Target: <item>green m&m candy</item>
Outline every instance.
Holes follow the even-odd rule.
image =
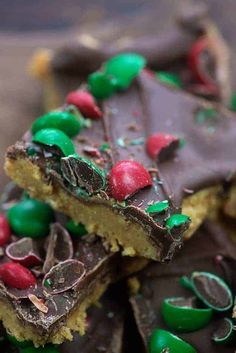
[[[63,131],[68,137],[72,137],[76,135],[80,132],[81,126],[80,122],[79,121],[76,116],[67,111],[52,111],[36,119],[32,125],[32,134],[35,134],[40,130],[47,128],[54,128]]]
[[[55,146],[59,148],[65,156],[71,155],[71,154],[75,153],[75,149],[73,143],[70,139],[65,133],[60,130],[51,128],[47,128],[45,129],[40,130],[33,136],[32,141],[34,142],[46,145],[51,147]]]
[[[35,199],[24,199],[9,209],[7,215],[8,220],[11,228],[14,233],[19,236],[35,238],[43,237],[48,235],[49,231],[49,227],[54,218],[54,214],[50,206],[42,202]]]
[[[71,220],[67,222],[65,226],[66,228],[70,233],[71,234],[75,236],[82,236],[88,233],[85,227],[82,223],[76,223],[72,220]]]
[[[128,88],[134,78],[139,75],[139,74],[146,64],[146,59],[142,56],[138,54],[134,53],[123,53],[117,55],[113,57],[104,64],[104,71],[107,76],[115,77],[115,82],[116,88],[122,90]]]
[[[108,98],[114,94],[116,89],[116,82],[115,78],[107,76],[105,73],[101,72],[94,72],[88,76],[88,84],[90,93],[96,98],[99,99],[104,99]]]
[[[198,308],[195,306],[196,302],[196,298],[189,298],[177,297],[175,298],[167,298],[163,301],[162,310],[162,315],[167,326],[171,329],[180,332],[190,332],[198,330],[204,327],[209,323],[211,319],[214,311],[210,308]]]
[[[208,307],[213,309],[217,311],[225,311],[231,308],[233,304],[233,298],[232,293],[230,289],[226,283],[219,277],[214,274],[207,272],[198,272],[196,271],[191,274],[190,279],[186,276],[181,277],[180,284],[187,288],[192,290],[199,299]]]
[[[196,349],[193,347],[188,343],[181,339],[177,336],[173,334],[168,331],[160,329],[155,329],[152,334],[149,343],[149,353],[166,353],[164,352],[173,353],[197,353]]]

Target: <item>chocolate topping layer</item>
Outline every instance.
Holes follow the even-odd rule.
[[[171,89],[160,84],[148,74],[143,72],[135,81],[127,91],[116,94],[102,103],[104,114],[102,119],[93,121],[91,127],[83,129],[79,135],[73,140],[78,154],[90,160],[99,168],[107,172],[117,161],[131,159],[138,161],[151,173],[153,180],[153,186],[144,188],[126,200],[125,204],[121,205],[109,199],[109,190],[106,189],[92,196],[69,184],[60,171],[60,165],[52,153],[45,152],[40,146],[32,145],[30,132],[26,134],[23,140],[8,150],[7,158],[15,160],[19,156],[29,159],[40,167],[46,179],[61,185],[64,189],[71,193],[82,202],[105,206],[122,215],[127,219],[139,224],[144,228],[150,242],[155,245],[160,254],[160,261],[171,259],[175,249],[181,247],[181,234],[186,229],[186,225],[177,229],[174,234],[166,228],[164,219],[156,220],[145,212],[148,204],[168,199],[170,204],[169,215],[180,212],[183,200],[187,196],[208,187],[229,181],[234,175],[236,168],[236,164],[234,152],[236,125],[234,116],[228,111],[210,103],[177,90]],[[171,134],[179,138],[182,144],[170,159],[154,162],[147,153],[145,145],[148,137],[155,132]],[[88,155],[88,147],[98,149],[100,157]],[[28,157],[27,150],[31,145],[35,148],[36,154]],[[104,144],[108,147],[105,151],[101,149]],[[207,114],[211,109],[211,116]]]
[[[167,327],[164,322],[161,313],[162,302],[165,298],[172,297],[190,297],[194,294],[180,285],[179,281],[180,277],[184,275],[188,276],[193,271],[202,271],[211,272],[226,280],[235,295],[235,289],[233,285],[236,262],[236,246],[228,238],[223,229],[209,222],[205,222],[197,232],[186,244],[182,252],[178,255],[173,263],[164,266],[154,263],[151,264],[137,276],[141,286],[139,292],[130,299],[133,309],[138,327],[140,333],[146,346],[149,338],[152,332],[155,328],[162,328],[170,331],[177,335],[189,343],[200,353],[214,353],[233,352],[233,348],[216,344],[211,341],[212,334],[216,329],[220,319],[221,315],[214,315],[213,320],[204,328],[194,332],[188,333],[180,333],[174,332]],[[225,275],[225,268],[230,267],[233,272],[230,277]],[[223,315],[231,317],[231,310]],[[229,257],[232,261],[229,267]]]
[[[17,316],[22,322],[22,324],[30,324],[38,334],[44,337],[45,341],[57,331],[66,321],[71,312],[87,298],[92,294],[96,284],[110,282],[120,277],[122,271],[120,267],[120,255],[117,253],[111,253],[95,235],[87,235],[82,238],[73,239],[73,259],[69,259],[65,260],[65,243],[63,248],[58,248],[58,244],[55,243],[54,252],[52,250],[52,245],[50,245],[50,251],[45,259],[45,249],[44,252],[44,258],[47,262],[47,267],[43,266],[35,266],[30,268],[37,278],[37,282],[36,286],[25,289],[8,288],[2,281],[0,284],[0,299],[9,303],[14,309]],[[5,211],[19,200],[19,188],[15,187],[7,189],[6,193],[2,196],[1,210]],[[52,225],[50,238],[55,237],[55,232],[58,232],[59,240],[62,235],[64,220],[58,213],[57,217],[62,222]],[[42,301],[46,310],[41,310],[30,300],[32,294]],[[47,246],[49,238],[42,240],[34,240],[34,246],[40,249]],[[0,259],[0,264],[10,261],[5,254]],[[17,241],[16,237],[12,236],[11,242]],[[60,267],[60,272],[56,271],[57,267]],[[78,278],[75,277],[76,270],[78,273]],[[70,237],[66,230],[66,237]],[[44,281],[51,279],[47,284]],[[45,270],[49,272],[44,276]],[[49,262],[49,254],[52,258]],[[71,251],[69,257],[71,257]]]

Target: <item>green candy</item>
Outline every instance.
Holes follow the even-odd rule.
[[[12,343],[15,346],[21,348],[26,348],[30,346],[32,346],[32,342],[30,341],[18,341],[15,337],[8,334],[7,337],[7,338],[11,344]]]
[[[236,340],[236,335],[234,327],[234,324],[232,320],[228,318],[223,318],[221,322],[221,324],[218,328],[213,334],[212,336],[212,340],[217,344],[222,345],[234,345]]]
[[[165,322],[170,329],[180,332],[192,332],[200,329],[204,327],[209,323],[211,319],[214,311],[210,308],[196,308],[192,306],[191,300],[186,300],[186,298],[168,298],[163,301],[162,310],[162,314]]]
[[[122,90],[128,88],[134,78],[139,75],[139,74],[146,64],[146,60],[143,56],[133,53],[123,53],[113,57],[104,64],[104,71],[107,76],[115,77],[116,81],[116,88]]]
[[[36,119],[32,125],[32,129],[31,130],[33,135],[37,133],[40,130],[47,128],[54,128],[63,131],[68,137],[72,137],[76,135],[80,132],[81,126],[81,125],[78,119],[74,115],[67,111],[52,111]]]
[[[173,87],[177,88],[181,88],[183,87],[183,83],[178,74],[167,72],[161,71],[156,73],[156,77],[161,83],[166,84]]]
[[[211,273],[207,272],[198,272],[196,271],[191,274],[190,278],[184,276],[180,278],[180,284],[184,287],[189,289],[193,291],[198,298],[208,307],[215,310],[220,312],[228,310],[232,307],[233,303],[233,298],[232,293],[230,289],[226,283],[219,277]]]
[[[166,222],[166,227],[171,230],[171,229],[182,226],[184,224],[188,223],[190,221],[190,217],[186,215],[182,214],[174,214],[168,218]]]
[[[161,213],[168,209],[169,205],[169,204],[168,200],[163,200],[165,201],[157,202],[147,207],[145,210],[148,214],[153,215]]]
[[[166,352],[171,353],[197,353],[197,351],[188,343],[181,339],[177,336],[165,330],[159,329],[155,329],[152,334],[149,343],[149,353],[162,353]]]
[[[39,131],[33,136],[32,141],[38,143],[36,142],[49,146],[55,146],[59,148],[63,153],[66,156],[70,155],[75,153],[75,149],[73,143],[65,133],[60,130],[51,128],[47,128]]]
[[[87,234],[88,233],[85,227],[82,223],[77,223],[77,224],[72,220],[71,220],[67,222],[65,226],[66,228],[72,235],[77,236],[82,236]]]
[[[89,90],[93,96],[97,99],[104,99],[108,98],[113,95],[116,89],[116,83],[114,78],[109,77],[105,74],[102,72],[94,72],[88,76],[88,82]]]
[[[56,348],[57,347],[51,344],[48,344],[43,347],[39,347],[37,348],[33,346],[22,349],[21,348],[21,353],[59,353],[59,350]]]
[[[54,218],[53,212],[50,206],[40,201],[33,199],[24,199],[12,207],[8,210],[7,217],[11,228],[16,235],[25,237],[38,238],[43,237],[48,235],[49,231],[49,227]]]

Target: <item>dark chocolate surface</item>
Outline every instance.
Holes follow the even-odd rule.
[[[121,274],[119,266],[120,258],[118,253],[112,253],[102,245],[102,242],[94,235],[89,234],[82,239],[73,240],[73,259],[78,260],[83,268],[82,276],[75,284],[72,272],[65,273],[66,283],[72,283],[67,288],[62,286],[60,293],[51,291],[41,285],[44,272],[42,267],[35,267],[31,268],[37,276],[37,285],[28,289],[22,289],[8,288],[1,281],[0,286],[0,297],[5,298],[13,307],[17,315],[23,323],[31,324],[40,335],[48,336],[60,328],[66,321],[67,317],[73,309],[87,298],[93,291],[95,287],[100,281],[105,282],[110,282]],[[17,201],[19,200],[20,192],[18,188],[13,186],[7,188],[6,192],[2,197],[1,209],[5,211]],[[39,310],[29,299],[29,294],[35,294],[39,299],[43,299],[44,303],[48,309],[46,313]],[[8,262],[9,260],[6,255],[0,258],[0,263]],[[35,246],[42,247],[42,240],[35,241]],[[63,217],[58,215],[57,217],[63,225]],[[13,235],[11,241],[17,241],[16,237]],[[49,238],[45,238],[45,247]],[[56,265],[53,261],[51,264]],[[63,255],[64,250],[61,249]]]
[[[90,129],[83,129],[79,135],[74,138],[77,153],[89,159],[107,172],[118,160],[133,159],[142,163],[151,173],[154,181],[153,186],[140,190],[126,201],[126,205],[115,204],[115,212],[119,212],[129,219],[139,223],[145,228],[151,242],[155,244],[161,252],[160,259],[165,260],[171,258],[176,248],[181,247],[181,234],[184,230],[180,228],[174,236],[166,229],[164,221],[157,222],[143,211],[150,203],[168,199],[170,203],[170,214],[179,212],[184,198],[204,188],[228,181],[234,176],[236,165],[234,150],[236,125],[234,115],[228,111],[206,101],[197,99],[190,95],[178,90],[170,88],[160,84],[147,73],[142,73],[127,91],[117,94],[103,102],[104,119],[93,121]],[[34,157],[27,156],[26,150],[32,135],[26,134],[23,140],[8,150],[8,157],[14,159],[19,154],[31,159],[32,162],[40,166],[44,173],[52,180],[58,182],[67,190],[84,202],[100,203],[109,206],[107,200],[108,195],[103,191],[92,197],[86,197],[78,196],[77,188],[70,187],[60,174],[60,165],[49,157],[45,158],[43,152],[39,152]],[[154,162],[147,154],[145,144],[149,135],[157,132],[166,133],[175,135],[183,142],[183,146],[176,150],[174,157],[161,162]],[[104,143],[108,143],[110,148],[107,152],[101,152],[101,158],[92,157],[86,152],[88,146],[98,148]],[[209,108],[214,110],[214,114],[209,118],[199,119],[199,113],[203,114]],[[45,167],[51,164],[51,168]]]
[[[211,340],[211,336],[217,326],[221,315],[214,315],[212,321],[207,327],[191,333],[177,333],[168,329],[162,318],[161,312],[161,308],[163,300],[168,297],[189,297],[194,296],[192,292],[182,287],[179,283],[180,277],[184,275],[190,275],[192,271],[204,271],[211,272],[225,279],[230,286],[235,296],[235,290],[234,281],[236,265],[236,246],[228,238],[223,229],[209,222],[205,222],[197,232],[186,244],[182,252],[178,255],[173,263],[164,266],[156,263],[152,263],[138,275],[141,287],[139,293],[130,299],[136,319],[139,330],[146,346],[151,333],[156,328],[162,328],[170,331],[176,334],[189,343],[194,346],[198,353],[222,353],[224,352],[231,353],[235,352],[233,348],[214,344]],[[223,316],[231,317],[232,309],[228,312],[223,314]],[[217,255],[220,255],[221,261],[217,261]]]

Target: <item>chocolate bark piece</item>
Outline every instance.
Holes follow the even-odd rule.
[[[164,329],[170,331],[189,343],[200,353],[208,352],[213,353],[233,352],[234,348],[215,344],[212,340],[212,335],[220,321],[221,315],[214,314],[212,321],[204,328],[190,333],[183,333],[175,332],[166,326],[161,314],[162,304],[164,299],[172,297],[184,297],[188,298],[192,296],[193,292],[181,286],[179,282],[181,276],[185,275],[188,276],[194,271],[204,271],[213,273],[222,278],[227,282],[235,295],[235,288],[233,284],[236,262],[236,258],[235,254],[236,246],[228,237],[224,229],[208,221],[206,221],[191,239],[185,245],[184,249],[176,258],[174,262],[165,266],[153,263],[138,274],[137,279],[140,285],[140,289],[135,295],[131,296],[130,300],[136,320],[140,334],[147,349],[149,337],[155,328]],[[232,313],[232,309],[223,314],[231,318]]]
[[[179,91],[173,90],[160,84],[146,73],[142,73],[127,91],[116,94],[102,103],[104,114],[102,119],[94,121],[91,127],[83,130],[74,140],[76,151],[80,156],[88,158],[83,148],[89,145],[98,148],[105,145],[109,148],[102,152],[102,158],[89,157],[89,161],[104,172],[109,172],[112,165],[121,160],[133,159],[140,162],[152,175],[153,185],[140,190],[121,204],[110,197],[107,187],[92,195],[81,188],[75,187],[66,180],[60,170],[60,163],[54,155],[47,152],[40,145],[32,144],[30,132],[26,134],[22,140],[8,149],[6,160],[6,171],[13,180],[37,198],[45,200],[78,222],[84,223],[89,230],[107,239],[115,250],[122,246],[125,254],[142,256],[160,261],[170,260],[174,253],[182,244],[182,234],[186,227],[173,227],[171,231],[165,219],[181,211],[193,219],[187,238],[200,225],[203,219],[217,204],[216,197],[222,184],[232,179],[236,165],[234,153],[235,126],[235,117],[227,110]],[[177,136],[185,145],[179,148],[173,157],[159,163],[149,157],[145,147],[146,140],[153,132],[161,132]],[[151,203],[168,200],[169,206],[166,216],[156,219],[145,211]],[[29,155],[27,151],[32,147],[36,150],[34,155]],[[208,113],[210,109],[211,114],[209,119]]]
[[[73,341],[64,343],[57,348],[60,353],[72,353],[76,352],[85,353],[101,352],[114,353],[121,353],[122,349],[123,324],[124,318],[124,309],[119,301],[113,300],[110,295],[105,295],[101,300],[101,304],[99,307],[93,306],[88,310],[86,335],[82,336],[78,334],[73,334]],[[0,346],[2,353],[20,353],[20,349],[13,346],[7,339],[3,340],[6,333],[2,329],[2,342]]]
[[[37,51],[32,60],[32,74],[43,81],[45,93],[44,98],[44,105],[46,110],[55,108],[61,104],[64,99],[67,92],[78,87],[79,82],[83,82],[87,75],[100,67],[103,62],[112,55],[122,52],[138,52],[147,58],[148,67],[154,70],[170,70],[174,72],[180,72],[184,80],[189,76],[186,72],[186,56],[189,50],[197,38],[202,35],[203,31],[201,25],[197,25],[207,16],[205,9],[201,9],[198,15],[192,21],[195,25],[195,29],[191,30],[187,29],[177,22],[178,14],[187,6],[193,5],[192,1],[188,0],[170,1],[172,0],[161,0],[154,4],[154,8],[148,11],[140,11],[139,15],[133,16],[132,21],[123,18],[119,19],[119,23],[110,22],[102,23],[102,29],[98,25],[97,28],[84,33],[77,34],[56,50],[52,51],[47,49]]]
[[[37,284],[26,289],[18,289],[9,287],[0,280],[0,318],[8,332],[20,340],[30,340],[36,345],[41,345],[50,342],[59,344],[66,340],[72,340],[72,335],[74,331],[84,334],[86,327],[86,310],[99,299],[110,283],[135,270],[139,269],[143,261],[131,262],[127,259],[122,260],[119,253],[112,253],[109,248],[104,246],[98,237],[93,234],[89,234],[80,239],[71,237],[63,226],[66,221],[66,217],[56,213],[57,223],[51,226],[51,232],[49,237],[34,241],[34,246],[39,248],[44,264],[40,265],[31,264],[30,269],[35,276]],[[16,186],[7,189],[2,198],[1,212],[6,212],[8,208],[18,201],[22,194]],[[0,265],[10,260],[2,247],[3,255],[0,259]],[[64,241],[63,249],[58,246],[57,240]],[[11,243],[15,242],[18,238],[11,236]],[[46,255],[48,245],[51,251]],[[73,241],[73,253],[71,243]],[[77,277],[74,275],[77,270]]]

